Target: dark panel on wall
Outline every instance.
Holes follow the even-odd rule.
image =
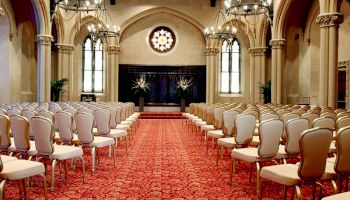
[[[131,89],[135,80],[142,74],[146,74],[146,79],[149,84],[150,90],[145,97],[145,105],[152,106],[178,106],[180,103],[180,99],[177,94],[177,80],[182,76],[188,79],[192,78],[193,85],[191,86],[189,94],[186,99],[186,103],[187,105],[192,102],[204,102],[206,95],[206,66],[144,66],[124,65],[120,65],[119,72],[119,101],[126,102],[130,101],[138,105],[138,97],[134,95],[134,91]]]

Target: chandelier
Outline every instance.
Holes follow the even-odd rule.
[[[245,16],[243,17],[250,16],[255,16],[263,14],[266,14],[271,23],[272,22],[273,14],[273,9],[272,0],[226,0],[225,3],[225,9],[227,13],[231,15],[236,17],[239,16]]]
[[[217,39],[220,41],[229,40],[231,40],[236,37],[235,36],[237,31],[237,28],[233,26],[232,22],[230,19],[228,23],[227,22],[224,12],[221,10],[219,10],[215,18],[215,26],[207,27],[205,28],[204,33],[206,38],[209,39]],[[225,24],[226,22],[227,24],[223,28],[221,24]]]
[[[1,0],[0,1],[0,20],[4,15],[5,17],[5,12],[3,8],[1,6],[2,2],[1,4]]]
[[[56,0],[56,4],[58,7],[67,11],[84,12],[95,11],[101,8],[101,3],[102,5],[103,0]]]
[[[120,27],[119,27],[114,24],[113,23],[112,19],[108,11],[104,6],[101,10],[96,12],[95,21],[91,24],[87,26],[89,33],[92,38],[96,38],[96,39],[100,38],[101,40],[105,40],[108,38],[115,37],[119,36],[120,31]],[[103,21],[106,23],[106,27],[101,24],[101,21]]]

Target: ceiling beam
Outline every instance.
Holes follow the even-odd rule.
[[[216,0],[210,0],[210,5],[211,7],[215,7],[216,5]]]

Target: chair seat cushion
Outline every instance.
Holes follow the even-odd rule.
[[[12,137],[10,137],[11,143],[10,147],[8,149],[9,152],[12,152],[16,150],[15,143],[14,142],[14,138]]]
[[[334,163],[328,162],[326,162],[326,166],[325,171],[322,176],[321,179],[328,180],[333,180],[337,178],[337,174],[334,169]]]
[[[195,122],[196,126],[201,126],[206,125],[208,124],[204,121],[197,121]]]
[[[35,141],[29,141],[30,143],[30,149],[28,151],[28,155],[33,156],[37,154],[38,153],[35,146]]]
[[[298,166],[294,164],[283,164],[281,165],[276,165],[263,167],[260,173],[260,176],[265,179],[284,185],[289,186],[293,186],[299,184],[303,183],[302,182],[298,175]]]
[[[83,151],[81,147],[72,146],[68,145],[54,145],[54,151],[52,155],[51,154],[51,159],[64,160],[81,156],[83,155]]]
[[[215,130],[215,127],[212,125],[202,125],[201,128],[202,131],[210,131]]]
[[[258,148],[239,148],[241,149],[236,149],[232,150],[231,157],[237,159],[242,160],[248,162],[255,162],[260,161],[260,156],[258,154]]]
[[[114,138],[126,137],[128,134],[126,130],[114,129],[110,129],[110,131],[109,135],[106,135],[106,136]]]
[[[16,160],[8,162],[7,162],[3,164],[3,169],[1,173],[0,174],[0,179],[16,180],[45,173],[45,168],[43,164],[39,162],[26,160]]]
[[[223,146],[227,148],[234,148],[236,144],[235,138],[233,137],[228,137],[226,138],[222,138],[218,139],[217,144],[221,146]]]
[[[3,155],[1,155],[1,159],[3,163],[10,162],[10,161],[19,160],[15,157]]]
[[[131,128],[131,126],[126,124],[118,124],[115,129],[126,130],[130,130]]]
[[[115,140],[112,138],[107,137],[95,136],[93,142],[92,141],[91,146],[98,147],[96,148],[104,147],[108,146],[113,145],[115,144]]]
[[[213,131],[209,131],[208,130],[207,137],[216,138],[223,138],[224,136],[223,131],[221,130],[211,130]]]
[[[132,126],[134,123],[135,122],[131,121],[125,120],[127,121],[123,121],[119,124],[126,125]]]
[[[333,195],[323,198],[321,199],[324,200],[349,200],[350,198],[350,192],[343,192],[345,193],[341,193]]]

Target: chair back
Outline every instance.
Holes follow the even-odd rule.
[[[54,121],[54,116],[52,112],[44,110],[42,110],[38,112],[38,116],[39,116],[49,119],[52,124]]]
[[[235,118],[236,116],[240,114],[236,111],[225,111],[223,114],[223,132],[225,136],[235,136],[235,122],[234,124]]]
[[[262,115],[261,115],[259,119],[260,123],[261,123],[267,120],[274,119],[280,119],[279,115],[278,115],[275,113],[267,113]]]
[[[337,134],[336,142],[337,154],[336,159],[335,166],[334,168],[337,173],[341,175],[349,175],[350,173],[350,125],[339,130]]]
[[[214,123],[214,109],[216,108],[212,107],[207,107],[206,112],[206,123],[209,125],[213,125]]]
[[[292,113],[296,113],[300,115],[300,116],[304,114],[305,113],[307,112],[302,108],[296,110],[295,111],[294,109]]]
[[[223,108],[216,108],[214,111],[214,124],[213,124],[216,130],[217,129],[221,129],[223,125],[223,114],[226,110]]]
[[[121,114],[122,108],[119,106],[117,106],[115,107],[116,111],[116,117],[115,122],[116,120],[116,124],[120,124],[121,122]]]
[[[98,132],[101,135],[108,135],[110,131],[110,125],[111,116],[109,111],[103,109],[99,109],[95,111],[94,114],[95,121]]]
[[[344,117],[338,118],[336,122],[336,130],[338,130],[344,127],[349,126],[350,126],[350,116],[346,116]]]
[[[346,116],[350,116],[350,112],[343,112],[338,114],[337,113],[337,118],[345,117]]]
[[[27,119],[25,117],[21,116],[12,115],[10,118],[11,130],[13,136],[16,149],[18,151],[22,153],[23,153],[27,152],[30,148],[29,137],[29,123]]]
[[[10,121],[9,117],[3,114],[0,114],[0,127],[1,141],[0,145],[1,149],[7,151],[8,147],[12,146],[11,145],[10,132]]]
[[[9,117],[14,116],[21,116],[22,114],[20,110],[14,109],[10,108],[12,109],[9,109],[7,110],[7,114]]]
[[[243,111],[243,114],[254,115],[256,118],[257,120],[259,118],[259,114],[258,111],[254,110],[247,110]]]
[[[320,115],[321,119],[323,117],[329,117],[334,119],[335,121],[337,118],[337,117],[335,113],[331,112],[325,112]]]
[[[280,139],[283,133],[284,129],[284,124],[282,120],[280,119],[273,119],[265,121],[259,125],[259,133],[260,143],[258,147],[258,153],[261,158],[265,159],[275,157],[279,149],[279,147]]]
[[[242,113],[244,114],[237,115],[235,118],[234,124],[236,128],[236,133],[235,140],[237,144],[238,145],[242,145],[242,146],[246,145],[250,143],[253,137],[254,132],[256,125],[256,119],[255,115]]]
[[[327,128],[315,128],[304,131],[299,142],[301,159],[300,160],[300,164],[298,170],[298,174],[301,179],[306,180],[310,180],[312,181],[321,178],[325,170],[326,164],[326,160],[328,156],[329,148],[333,137],[332,134],[332,130]]]
[[[76,115],[74,117],[75,123],[76,121],[77,131],[78,135],[79,143],[85,145],[92,143],[94,138],[93,135],[93,130],[94,116],[88,113],[81,112],[83,113],[76,113]]]
[[[34,134],[35,142],[35,146],[38,153],[38,155],[45,156],[49,156],[53,153],[54,149],[53,141],[54,137],[54,131],[52,123],[49,119],[41,116],[37,116],[33,117],[30,123]]]
[[[78,109],[77,112],[78,113],[83,113],[81,112],[92,114],[94,113],[91,111],[92,110],[85,107],[82,107]]]
[[[125,105],[121,105],[121,111],[120,118],[121,116],[121,121],[125,121],[126,119],[126,106]]]
[[[277,111],[277,113],[280,117],[281,119],[282,117],[282,116],[288,113],[290,113],[292,112],[286,109],[282,109],[282,110]]]
[[[57,111],[55,115],[55,120],[57,124],[59,135],[59,136],[63,143],[67,144],[71,144],[72,138],[73,140],[72,127],[73,121],[73,117],[70,113],[63,111]]]
[[[109,127],[112,129],[116,127],[117,125],[116,121],[117,115],[117,110],[115,108],[111,107],[107,106],[109,107],[105,107],[105,111],[106,109],[110,114]]]
[[[313,124],[313,128],[317,127],[322,128],[328,128],[333,130],[335,126],[335,120],[333,118],[327,117],[321,117],[323,118],[318,118],[314,120]]]
[[[313,121],[318,118],[319,118],[319,114],[313,113],[312,113],[306,112],[308,113],[304,113],[302,116],[302,118],[304,118],[308,119],[309,123],[309,128],[312,128],[313,124]]]
[[[70,113],[73,118],[72,125],[71,127],[73,132],[76,132],[76,126],[74,118],[74,116],[77,112],[77,110],[73,108],[68,107],[64,109],[64,111]]]
[[[287,154],[291,155],[295,155],[300,153],[299,141],[302,133],[306,130],[308,129],[309,123],[307,119],[305,118],[299,118],[297,119],[292,119],[288,121],[286,127],[285,126],[286,134],[286,141],[285,150]]]
[[[32,117],[36,116],[38,113],[36,111],[29,109],[24,109],[22,112],[22,116],[24,116],[29,122],[32,118]]]
[[[2,114],[7,115],[7,111],[5,109],[1,108],[0,109],[0,114]]]
[[[342,108],[334,110],[334,113],[337,115],[341,113],[346,112],[346,110]]]
[[[285,126],[287,124],[289,120],[299,118],[300,116],[299,114],[295,113],[287,113],[283,115],[281,119],[283,120]]]

